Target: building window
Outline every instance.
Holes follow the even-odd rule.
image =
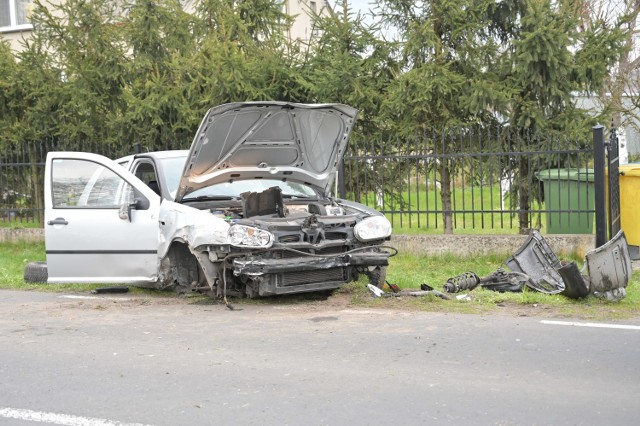
[[[29,17],[32,0],[0,0],[0,31],[16,30],[23,29],[30,29],[32,26],[29,21]]]
[[[314,15],[316,12],[316,2],[314,1],[310,1],[309,5],[311,10],[313,13]]]

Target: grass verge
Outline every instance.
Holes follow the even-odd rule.
[[[405,296],[398,298],[373,298],[366,286],[366,279],[345,286],[330,296],[316,294],[300,295],[252,300],[234,300],[234,304],[254,303],[263,304],[288,304],[331,301],[341,298],[346,305],[376,308],[474,314],[491,314],[502,313],[510,315],[577,318],[601,321],[640,317],[640,271],[635,271],[627,288],[627,297],[619,302],[609,302],[592,296],[579,300],[572,300],[560,295],[549,295],[525,289],[523,293],[499,293],[482,289],[476,289],[467,293],[471,300],[457,300],[454,294],[449,301],[434,296],[418,297]],[[418,289],[422,282],[440,290],[447,279],[467,271],[472,271],[481,276],[490,274],[502,265],[508,254],[470,257],[459,257],[454,255],[430,256],[400,254],[392,258],[388,271],[387,280],[403,289]],[[24,265],[29,262],[45,260],[44,243],[18,243],[0,243],[0,289],[9,289],[35,291],[86,292],[105,285],[97,284],[26,284],[23,280]],[[144,289],[132,288],[132,292],[158,297],[177,297],[171,292],[160,292]]]
[[[24,270],[24,266],[29,262],[46,260],[45,247],[43,242],[4,242],[0,244],[0,289],[7,289],[33,291],[62,292],[88,292],[97,288],[105,287],[105,284],[56,284],[54,285],[25,283],[23,278]],[[174,292],[162,292],[139,288],[131,288],[130,291],[135,294],[146,294],[150,296],[174,295]]]

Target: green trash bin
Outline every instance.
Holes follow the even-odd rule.
[[[547,232],[551,234],[593,234],[594,202],[594,173],[593,169],[582,168],[574,169],[550,169],[542,170],[536,173],[537,178],[543,182]]]

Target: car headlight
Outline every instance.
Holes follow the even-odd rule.
[[[390,222],[383,216],[374,216],[357,223],[354,229],[354,233],[357,239],[363,242],[385,238],[391,235],[392,229]]]
[[[268,248],[272,246],[274,238],[270,232],[253,227],[236,224],[229,227],[228,234],[229,243],[234,246],[246,248]]]

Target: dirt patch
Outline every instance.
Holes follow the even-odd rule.
[[[605,303],[595,300],[591,303],[524,303],[514,300],[514,295],[506,295],[493,301],[482,297],[490,297],[492,292],[471,292],[472,299],[468,301],[456,300],[453,294],[451,300],[443,300],[435,296],[419,297],[410,296],[377,298],[372,296],[366,289],[358,285],[350,285],[334,292],[314,293],[254,299],[229,299],[230,307],[236,310],[261,310],[261,308],[274,308],[283,312],[311,312],[322,316],[324,312],[332,312],[350,309],[413,312],[425,312],[518,317],[535,317],[606,321],[633,318],[640,318],[640,312],[627,306],[611,303]],[[83,293],[58,295],[60,303],[53,311],[91,310],[97,314],[124,313],[148,315],[160,307],[175,308],[176,314],[198,310],[227,310],[223,300],[208,298],[208,296],[193,294],[188,297],[166,294],[155,296],[137,294],[117,295],[94,295]]]

